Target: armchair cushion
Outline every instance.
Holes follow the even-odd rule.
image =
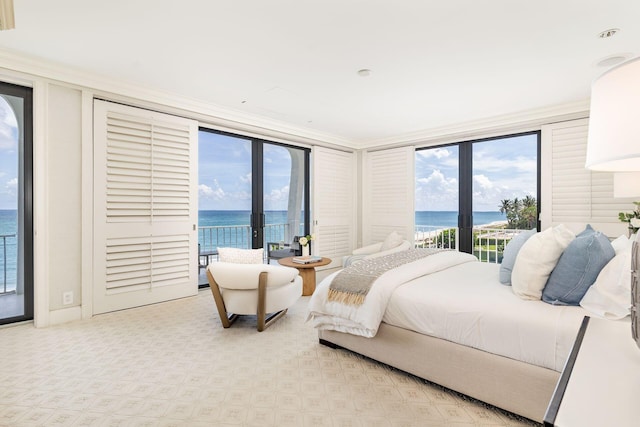
[[[294,282],[299,273],[298,269],[278,265],[264,264],[240,264],[220,261],[209,265],[209,269],[218,284],[221,288],[241,290],[253,290],[258,288],[259,278],[261,272],[268,272],[267,287],[275,287],[285,285]]]
[[[262,264],[264,261],[263,252],[263,248],[257,249],[242,249],[236,248],[223,247],[219,248],[218,247],[219,261],[240,264]]]

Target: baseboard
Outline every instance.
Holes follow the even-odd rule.
[[[49,313],[49,326],[60,324],[82,319],[82,311],[81,306],[75,306],[73,307],[51,311]]]

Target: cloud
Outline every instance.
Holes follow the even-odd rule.
[[[250,173],[247,174],[243,176],[240,176],[239,179],[242,183],[247,183],[251,184],[252,180],[252,174]]]
[[[416,180],[415,202],[416,210],[440,210],[457,211],[458,207],[458,180],[452,177],[448,178],[438,169],[434,169],[430,175]]]
[[[198,187],[199,193],[199,197],[212,200],[223,200],[226,194],[222,188],[218,184],[217,180],[214,180],[214,184],[215,188],[209,186],[205,184],[200,184]]]
[[[476,185],[485,190],[490,190],[494,188],[494,185],[488,177],[480,174],[481,175],[475,175],[473,176],[474,186]]]
[[[474,211],[495,211],[499,210],[500,200],[518,198],[522,199],[527,195],[535,196],[535,181],[532,183],[529,177],[515,176],[511,179],[505,177],[498,179],[495,177],[491,178],[483,174],[478,174],[473,176],[473,201]]]
[[[269,194],[265,195],[265,209],[272,210],[277,210],[286,209],[287,207],[289,196],[289,184],[279,189],[272,189]]]
[[[18,126],[15,114],[4,98],[0,97],[0,150],[15,150],[17,145],[18,137]]]
[[[427,159],[432,158],[441,159],[450,157],[453,154],[451,150],[446,148],[436,148],[433,149],[420,150],[416,152],[418,156]]]

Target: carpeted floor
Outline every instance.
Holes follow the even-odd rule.
[[[243,317],[228,330],[221,327],[210,291],[205,288],[195,297],[97,316],[92,319],[41,329],[25,324],[0,330],[0,426],[376,426],[525,426],[538,425],[352,353],[319,345],[315,330],[304,322],[308,297],[301,298],[288,314],[262,333],[255,331],[255,317]]]

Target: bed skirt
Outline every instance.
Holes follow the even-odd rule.
[[[321,343],[333,347],[337,346],[357,353],[490,404],[541,423],[560,375],[558,372],[487,352],[382,323],[375,338],[368,338],[327,330],[319,330],[318,335]]]

